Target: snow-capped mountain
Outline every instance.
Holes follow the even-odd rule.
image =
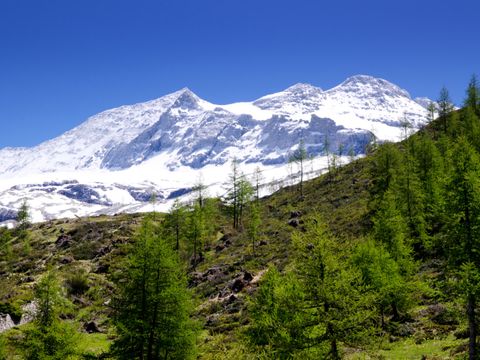
[[[0,150],[0,217],[12,217],[12,212],[24,198],[30,203],[37,220],[55,217],[140,209],[154,191],[162,200],[188,191],[201,173],[207,183],[221,184],[227,177],[229,164],[235,156],[248,169],[260,165],[266,172],[271,171],[278,177],[279,168],[286,176],[285,165],[292,150],[303,140],[310,154],[321,158],[326,152],[361,155],[374,136],[380,141],[398,141],[401,135],[403,124],[407,119],[415,130],[426,123],[426,98],[412,99],[408,92],[385,80],[359,74],[350,78],[334,88],[326,90],[307,84],[296,84],[283,91],[265,96],[255,101],[221,105],[213,104],[200,98],[187,88],[148,102],[111,109],[91,117],[81,125],[56,138],[31,148],[7,148]]]

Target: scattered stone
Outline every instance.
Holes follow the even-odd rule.
[[[291,226],[295,228],[299,226],[300,224],[299,220],[296,218],[292,219],[291,218],[288,222],[288,225]]]
[[[240,292],[245,286],[245,282],[241,279],[236,279],[231,286],[232,291],[234,291],[236,293]]]
[[[108,272],[109,268],[109,265],[107,264],[99,264],[95,270],[95,273],[99,274],[103,274]]]
[[[95,321],[91,321],[84,324],[84,328],[87,333],[97,333],[101,332],[96,322]]]
[[[22,278],[21,282],[24,283],[28,283],[36,281],[34,280],[36,279],[32,276],[25,276],[27,277]]]
[[[243,280],[247,282],[249,282],[253,280],[253,276],[250,272],[246,271],[244,273]]]
[[[73,262],[74,260],[75,259],[71,256],[65,256],[61,258],[60,261],[61,264],[69,264]]]
[[[66,235],[62,233],[57,239],[55,243],[57,247],[62,248],[66,248],[70,247],[72,242],[72,238],[68,235]]]
[[[219,319],[219,315],[217,314],[213,314],[209,316],[208,316],[206,320],[206,325],[207,327],[211,327],[218,326],[220,323]]]
[[[237,301],[238,300],[237,296],[236,296],[233,294],[232,294],[227,298],[226,303],[227,304],[231,304]]]
[[[96,257],[100,257],[104,256],[112,251],[112,250],[111,246],[105,246],[96,251]]]
[[[220,252],[225,249],[225,246],[223,245],[217,245],[215,248],[216,253]]]
[[[291,211],[290,215],[290,219],[297,218],[301,216],[303,214],[299,211]]]
[[[220,241],[224,242],[230,239],[231,238],[231,234],[226,233],[226,234],[223,235],[220,239]]]

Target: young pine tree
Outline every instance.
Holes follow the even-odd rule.
[[[451,100],[449,93],[446,87],[442,87],[439,96],[437,103],[438,105],[438,112],[441,123],[443,133],[446,135],[448,132],[449,114],[453,111],[454,107]]]
[[[115,315],[113,320],[117,330],[117,337],[112,346],[112,353],[119,359],[189,359],[194,357],[195,327],[190,319],[191,305],[190,295],[186,287],[185,276],[178,262],[178,258],[170,244],[158,235],[158,231],[147,218],[143,223],[137,235],[125,267],[125,276],[117,282],[117,295],[114,302]]]
[[[256,349],[261,347],[270,359],[291,359],[306,345],[305,320],[303,316],[304,310],[303,302],[304,298],[303,290],[297,278],[291,273],[281,275],[275,267],[271,266],[264,276],[257,292],[248,307],[251,319],[250,325],[245,332],[248,343]]]
[[[30,218],[29,207],[26,201],[27,200],[24,200],[21,205],[19,211],[18,209],[17,218],[17,224],[18,222],[17,228],[20,230],[26,230],[30,225]]]
[[[385,317],[391,309],[392,320],[398,320],[401,313],[405,312],[409,309],[412,302],[411,296],[413,288],[413,284],[409,282],[408,277],[403,274],[398,264],[385,249],[383,245],[377,243],[370,239],[358,245],[353,256],[352,260],[355,266],[361,271],[363,283],[374,292],[375,296],[374,300],[380,316],[382,329],[385,329]]]
[[[177,198],[173,204],[169,212],[165,218],[165,228],[169,237],[173,238],[173,242],[175,243],[175,249],[178,253],[180,250],[180,246],[183,241],[182,241],[185,237],[186,227],[185,221],[187,213],[185,206],[184,207]]]
[[[430,234],[440,229],[444,222],[442,208],[443,210],[443,202],[444,172],[444,168],[442,158],[435,144],[429,135],[425,133],[421,133],[417,144],[416,157],[416,172],[420,181],[422,194],[424,194],[423,199],[423,208],[426,225],[426,229]]]
[[[260,205],[258,201],[254,201],[250,203],[249,211],[248,234],[250,238],[252,246],[252,253],[254,257],[256,255],[255,250],[256,250],[255,245],[258,240],[260,231],[261,220],[260,213]]]
[[[303,139],[299,142],[297,149],[291,154],[288,161],[297,164],[299,170],[300,176],[299,188],[300,194],[303,198],[303,193],[304,171],[304,167],[306,162],[308,158],[308,154]]]
[[[204,209],[200,206],[198,202],[195,202],[192,207],[189,213],[188,220],[188,230],[187,237],[191,251],[189,252],[192,254],[191,263],[194,269],[195,269],[198,263],[202,261],[203,257],[203,249],[205,237],[205,216]]]
[[[465,100],[465,107],[470,107],[476,115],[480,117],[480,84],[476,75],[474,74],[473,74],[467,88],[467,96]]]
[[[389,143],[384,143],[377,150],[372,159],[370,172],[373,182],[370,190],[374,199],[378,200],[382,198],[384,193],[397,181],[398,174],[399,174],[402,161],[402,156],[396,145]]]
[[[76,353],[76,343],[77,339],[75,331],[71,324],[60,321],[60,314],[62,309],[65,305],[66,301],[62,294],[62,289],[54,272],[50,271],[37,283],[34,292],[34,298],[37,308],[34,317],[33,328],[25,330],[25,338],[21,345],[24,357],[29,360],[41,360],[45,359],[56,360],[62,360],[68,358]]]
[[[372,298],[361,283],[361,274],[357,269],[351,266],[348,257],[342,250],[337,241],[328,232],[325,225],[321,224],[317,219],[307,220],[307,231],[303,233],[295,233],[293,239],[299,255],[296,262],[298,277],[304,289],[304,307],[309,310],[304,313],[305,321],[304,325],[308,335],[306,342],[309,346],[318,348],[321,353],[319,358],[340,359],[341,349],[341,344],[354,345],[364,342],[371,327],[372,309]]]
[[[398,264],[402,274],[407,275],[412,272],[414,264],[411,255],[411,250],[407,242],[407,238],[408,228],[407,223],[401,213],[397,206],[398,201],[393,190],[388,190],[379,205],[379,208],[373,219],[373,236],[376,241],[383,246],[397,264]]]

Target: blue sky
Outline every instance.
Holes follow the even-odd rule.
[[[479,25],[480,2],[476,0],[441,1],[421,0],[388,1],[328,0],[128,0],[0,0],[0,146],[31,146],[58,135],[82,122],[89,116],[109,108],[156,98],[186,86],[203,98],[215,103],[252,100],[265,94],[281,90],[297,82],[307,82],[327,89],[355,74],[367,74],[384,78],[408,90],[412,95],[436,98],[440,88],[445,84],[457,104],[463,100],[466,86],[472,73],[480,74],[480,29]]]

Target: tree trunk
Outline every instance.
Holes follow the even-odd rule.
[[[384,314],[384,310],[382,305],[381,310],[381,326],[382,330],[385,330],[385,325]]]
[[[153,347],[155,334],[155,330],[157,321],[158,311],[158,302],[159,301],[155,300],[155,304],[153,310],[152,319],[150,325],[150,330],[148,343],[147,350],[147,360],[151,360],[154,358],[153,353]],[[157,267],[156,277],[155,282],[156,282],[155,287],[155,295],[156,297],[159,292],[160,278],[160,267]]]
[[[302,199],[303,197],[303,174],[304,176],[303,167],[303,159],[301,159],[300,164],[300,192]]]
[[[392,308],[393,318],[391,318],[395,321],[398,321],[400,319],[400,315],[399,315],[397,306],[395,302],[392,302],[391,306]]]
[[[334,360],[340,360],[340,356],[338,351],[338,347],[337,344],[336,339],[332,339],[331,342],[331,348],[330,352],[331,354],[331,358]]]
[[[178,213],[177,216],[175,227],[176,241],[176,250],[178,253],[179,249],[179,233],[180,229],[179,222]]]

